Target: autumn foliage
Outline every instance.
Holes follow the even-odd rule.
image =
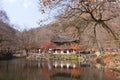
[[[104,59],[103,60],[104,63],[107,64],[112,60],[112,56],[109,56]]]
[[[47,41],[49,42],[46,42],[40,45],[41,50],[42,49],[46,49],[50,48],[51,44],[51,42]]]
[[[113,72],[107,69],[105,69],[104,72],[107,77],[107,80],[109,80],[113,79],[115,75],[114,74]]]
[[[40,69],[37,71],[41,74],[39,75],[44,75],[44,77],[48,80],[49,80],[50,76],[50,71],[46,68],[42,68],[44,69]]]
[[[71,48],[74,50],[79,50],[80,48],[78,44],[71,44]]]
[[[71,77],[76,77],[82,74],[84,71],[83,69],[72,69],[71,72]]]
[[[41,5],[42,3],[42,6],[46,7],[50,5],[52,3],[51,0],[41,0],[40,3]],[[43,9],[40,10],[42,11],[40,12],[45,13],[45,10]]]
[[[42,0],[43,5],[46,6],[51,4],[51,0]]]

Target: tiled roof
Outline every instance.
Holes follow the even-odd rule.
[[[58,37],[51,40],[51,41],[55,43],[60,43],[73,42],[77,40],[72,37],[66,37],[60,36]]]

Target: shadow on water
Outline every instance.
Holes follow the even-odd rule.
[[[0,61],[0,80],[119,80],[118,77],[117,78],[116,73],[111,71],[107,69],[103,69],[105,68],[99,64],[95,64],[95,65],[88,62],[82,63],[75,61],[36,61],[32,60],[30,61],[22,59],[17,59],[13,60],[5,61]],[[117,74],[118,75],[119,73]]]

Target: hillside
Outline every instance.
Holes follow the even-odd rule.
[[[46,26],[33,29],[26,31],[26,30],[20,33],[22,34],[19,35],[21,42],[21,46],[24,47],[38,47],[42,44],[46,42],[51,41],[51,39],[60,33],[61,27],[60,26],[56,26],[51,24],[47,25]]]
[[[12,25],[11,27],[8,22],[9,22],[9,19],[7,15],[4,11],[0,10],[0,49],[5,49],[9,47],[11,48],[15,48],[16,47],[18,42],[18,38],[16,32],[17,32],[13,27],[12,29]]]
[[[112,48],[119,48],[116,46],[116,42],[118,41],[113,41],[115,40],[111,37],[110,36],[103,28],[98,26],[96,30],[97,31],[96,36],[98,43],[95,42],[95,40],[93,32],[91,25],[95,23],[93,23],[90,25],[89,26],[83,33],[78,33],[76,29],[76,27],[81,27],[81,21],[79,24],[75,25],[76,23],[75,24],[76,19],[71,19],[73,20],[68,20],[63,22],[59,22],[57,21],[49,24],[45,26],[33,29],[27,31],[23,31],[20,36],[21,36],[23,40],[22,41],[22,42],[25,48],[26,47],[40,47],[40,45],[46,42],[50,41],[54,38],[60,36],[58,35],[67,36],[71,36],[75,38],[75,39],[79,39],[79,35],[80,37],[80,41],[79,45],[85,46],[84,47],[84,49],[88,49],[92,48],[97,49],[98,47],[98,45],[101,49]],[[111,29],[116,31],[117,33],[115,34],[119,35],[120,33],[119,34],[120,29],[119,26],[119,17],[106,23],[107,24],[111,27]],[[116,22],[118,23],[118,24],[113,23]],[[80,28],[79,28],[80,30],[82,29]],[[119,36],[118,37],[119,39]]]

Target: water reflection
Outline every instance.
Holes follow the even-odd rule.
[[[119,80],[119,77],[118,77],[117,78],[115,73],[107,69],[105,69],[99,64],[94,65],[89,63],[81,63],[74,61],[69,62],[71,61],[34,61],[21,60],[17,59],[19,60],[3,61],[1,61],[0,64],[0,80]],[[118,75],[119,75],[119,73],[117,74]]]

